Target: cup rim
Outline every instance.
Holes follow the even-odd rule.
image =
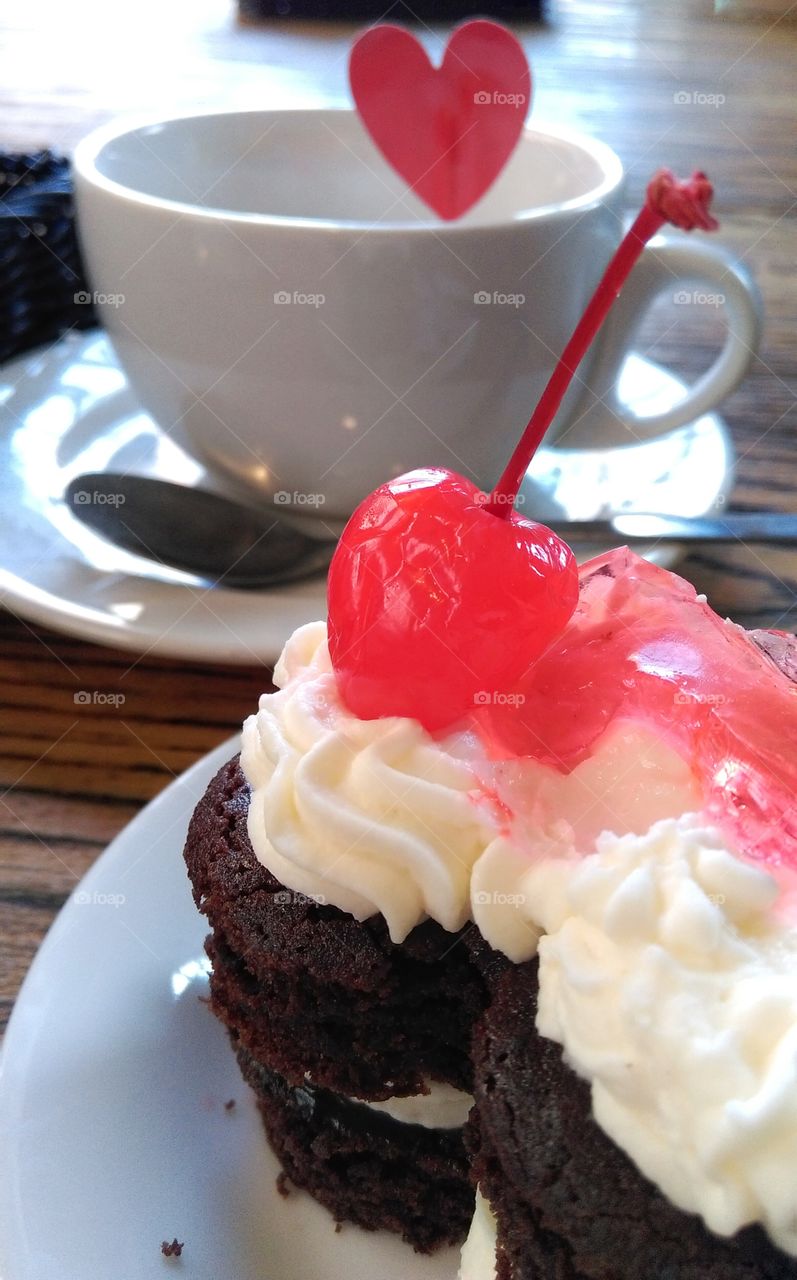
[[[412,221],[375,221],[364,219],[334,219],[229,210],[222,206],[211,207],[154,195],[117,181],[100,172],[98,162],[103,149],[111,143],[157,124],[166,125],[185,121],[215,119],[232,116],[246,117],[299,116],[355,116],[354,108],[319,108],[199,110],[168,117],[151,115],[113,120],[96,128],[78,142],[73,155],[75,178],[108,194],[139,206],[189,218],[251,226],[316,229],[339,233],[434,235],[445,234],[464,235],[510,228],[532,222],[557,220],[581,213],[600,204],[620,186],[624,176],[623,164],[616,152],[604,142],[566,126],[525,123],[523,133],[568,143],[591,156],[604,172],[601,181],[585,192],[566,200],[521,210],[509,219],[497,218],[473,224],[431,218]]]

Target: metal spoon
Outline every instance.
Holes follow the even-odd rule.
[[[313,538],[269,509],[246,506],[216,493],[149,477],[108,472],[80,474],[69,483],[64,494],[66,504],[81,522],[122,549],[230,588],[253,588],[284,583],[326,572],[336,541],[324,531],[321,538]]]
[[[291,581],[326,571],[336,539],[325,527],[316,539],[270,510],[247,506],[207,490],[192,488],[150,477],[109,473],[81,474],[68,484],[64,498],[75,516],[105,538],[128,551],[230,587],[262,587]],[[625,543],[797,543],[797,514],[729,512],[717,516],[694,518],[628,512],[606,520],[556,521],[551,526],[568,541],[606,546]]]

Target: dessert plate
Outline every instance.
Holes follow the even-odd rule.
[[[16,1003],[0,1062],[0,1274],[4,1280],[107,1280],[111,1276],[142,1280],[180,1274],[195,1280],[342,1280],[455,1280],[459,1250],[422,1258],[395,1237],[344,1225],[337,1234],[331,1217],[306,1194],[295,1189],[284,1199],[275,1188],[278,1165],[268,1146],[253,1099],[240,1077],[224,1032],[199,997],[206,995],[205,927],[192,901],[181,852],[190,813],[215,772],[239,745],[233,739],[217,748],[168,787],[119,835],[72,894],[42,945]],[[185,1244],[180,1264],[162,1257],[161,1242],[176,1239]]]
[[[51,347],[30,353],[0,368],[0,603],[25,618],[84,638],[136,651],[225,663],[273,663],[289,634],[298,626],[325,614],[325,582],[317,579],[256,592],[204,587],[198,579],[119,550],[79,523],[62,499],[66,484],[79,473],[104,470],[137,471],[188,484],[202,484],[206,474],[140,409],[102,331],[70,334]],[[544,518],[590,519],[633,509],[686,516],[706,515],[729,490],[732,478],[732,452],[722,419],[711,415],[661,438],[622,448],[586,450],[540,449],[526,480],[524,513]],[[675,376],[639,356],[630,355],[624,367],[619,388],[621,399],[642,414],[656,412],[680,400],[685,387]],[[669,567],[677,558],[677,548],[652,548],[649,557]],[[594,544],[584,555],[597,554]]]

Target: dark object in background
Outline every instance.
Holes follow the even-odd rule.
[[[543,19],[546,0],[412,0],[411,5],[399,0],[386,12],[384,0],[238,0],[239,16],[243,21],[254,22],[276,18],[297,18],[301,19],[359,21],[379,20],[394,23],[412,25],[415,21],[434,22],[454,22],[477,17],[491,18],[499,21],[536,22]]]
[[[54,339],[69,328],[86,328],[98,323],[87,287],[75,232],[71,170],[67,158],[45,151],[36,154],[0,153],[0,362],[40,344]]]

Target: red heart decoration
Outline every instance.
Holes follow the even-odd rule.
[[[351,89],[359,115],[378,149],[414,192],[443,219],[452,220],[470,209],[496,180],[519,140],[531,97],[531,73],[522,47],[508,29],[487,20],[474,20],[454,30],[439,68],[433,67],[421,43],[407,30],[389,23],[365,30],[352,47],[349,69]]]

